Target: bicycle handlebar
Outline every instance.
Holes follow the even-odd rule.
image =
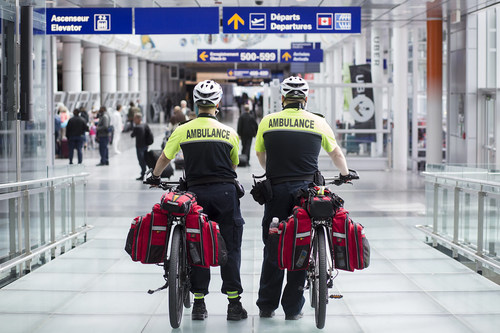
[[[339,186],[343,184],[352,184],[351,180],[358,179],[360,178],[358,173],[355,170],[349,169],[349,174],[345,176],[341,175],[334,177],[329,178],[325,178],[325,183],[328,184],[333,184],[337,186]]]

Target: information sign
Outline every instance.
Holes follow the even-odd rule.
[[[132,34],[132,8],[46,8],[46,33],[50,35],[96,34]]]
[[[223,28],[223,33],[276,33],[280,34],[301,33],[361,33],[361,7],[223,7],[223,16],[222,20]]]
[[[219,7],[205,7],[201,8],[193,7],[171,8],[141,8],[137,7],[135,10],[135,33],[144,35],[149,34],[219,34]]]
[[[229,77],[242,78],[269,78],[270,76],[270,71],[267,69],[229,69],[227,72]]]
[[[319,49],[290,49],[288,50],[280,50],[280,62],[288,63],[289,62],[323,62],[323,50]]]
[[[197,58],[197,62],[207,62],[205,63],[214,62],[262,62],[271,63],[278,62],[278,51],[276,50],[258,49],[260,50],[244,49],[198,49]]]

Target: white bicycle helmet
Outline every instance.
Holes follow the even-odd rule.
[[[216,106],[218,105],[222,97],[223,92],[221,86],[216,82],[212,80],[206,80],[198,83],[195,87],[193,92],[194,102],[198,105],[203,107]]]
[[[302,78],[294,76],[290,76],[282,81],[280,89],[283,97],[287,98],[292,98],[303,99],[307,98],[309,90],[309,86],[307,82]]]

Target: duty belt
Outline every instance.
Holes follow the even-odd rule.
[[[303,175],[301,176],[294,176],[284,177],[272,178],[271,180],[271,184],[274,185],[280,184],[285,182],[294,181],[313,181],[314,179],[314,175]]]
[[[217,183],[235,183],[235,179],[231,178],[210,177],[209,177],[206,177],[202,178],[187,182],[187,186],[189,187],[197,185],[201,185]]]

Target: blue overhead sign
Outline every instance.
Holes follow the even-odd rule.
[[[291,44],[291,48],[294,49],[320,49],[321,47],[321,43],[319,42],[292,42]]]
[[[319,49],[290,49],[288,50],[280,50],[280,62],[286,63],[293,62],[323,62],[323,50]]]
[[[269,78],[271,75],[270,70],[266,69],[229,69],[227,72],[228,76],[238,78]]]
[[[301,33],[361,33],[361,7],[223,7],[223,16],[222,20],[223,28],[223,33],[276,33],[280,34]]]
[[[234,49],[236,50],[228,49],[198,49],[197,57],[197,61],[206,63],[213,62],[258,62],[273,63],[278,62],[278,50],[268,50]]]
[[[46,33],[50,35],[85,34],[132,34],[132,8],[46,8]]]
[[[183,8],[135,8],[135,33],[144,35],[147,34],[219,34],[219,7],[205,7],[201,8],[191,7],[185,7]]]

